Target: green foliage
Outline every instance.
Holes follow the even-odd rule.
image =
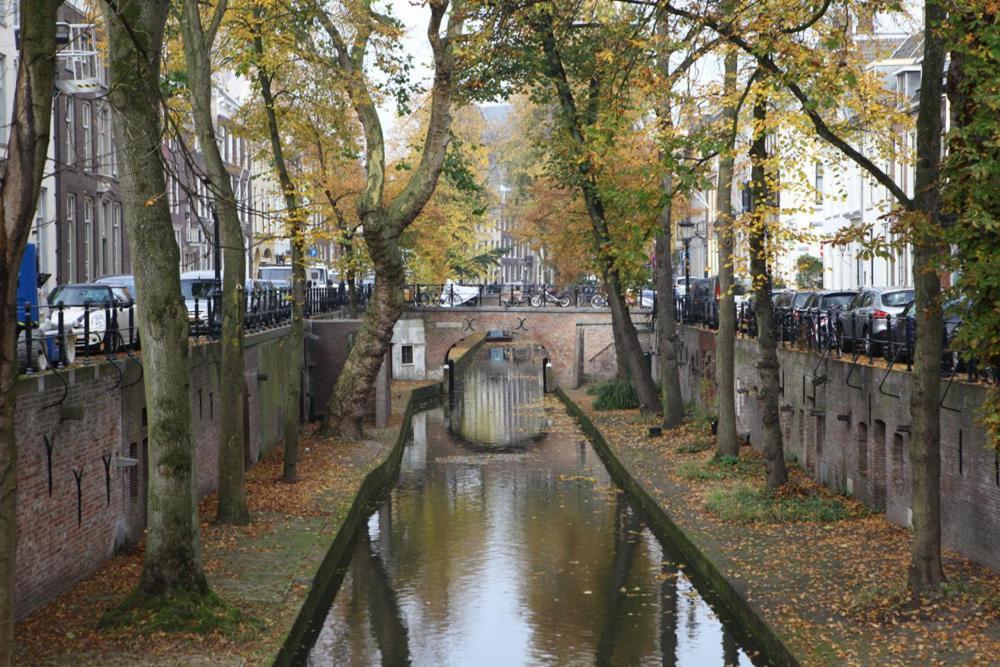
[[[766,489],[746,483],[714,489],[708,495],[705,508],[723,520],[741,523],[766,523],[771,524],[797,521],[806,522],[825,522],[842,520],[861,516],[865,510],[851,510],[841,499],[818,495],[790,496],[771,496]]]
[[[823,287],[823,264],[820,258],[808,254],[804,254],[799,256],[796,264],[797,268],[796,281],[797,286],[801,289],[818,289]]]
[[[717,415],[703,406],[697,401],[690,401],[685,407],[685,413],[687,418],[695,427],[706,430],[710,430],[712,423],[716,420]]]
[[[946,37],[952,52],[952,64],[948,74],[949,96],[951,101],[952,125],[948,138],[948,156],[943,165],[942,192],[945,210],[956,214],[957,220],[946,228],[945,238],[954,249],[951,269],[958,274],[953,293],[964,298],[962,320],[955,343],[958,349],[977,359],[981,366],[1000,366],[1000,265],[1000,154],[1000,124],[997,120],[1000,98],[997,74],[1000,69],[1000,25],[995,4],[991,13],[974,5],[955,4],[949,15],[949,29]],[[982,421],[994,447],[1000,447],[1000,392],[995,388],[990,391],[981,413]]]
[[[626,379],[616,378],[597,385],[595,392],[597,397],[593,404],[593,408],[597,410],[618,410],[635,409],[640,406],[639,398],[631,382]]]

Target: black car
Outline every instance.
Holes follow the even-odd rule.
[[[813,293],[806,299],[805,304],[798,314],[800,330],[808,339],[812,345],[821,347],[835,342],[839,315],[838,311],[845,309],[857,295],[857,291],[848,291],[826,290]]]
[[[893,321],[884,349],[884,355],[887,360],[903,361],[912,360],[912,352],[916,339],[915,301],[911,301]],[[951,342],[961,321],[960,313],[962,306],[962,300],[954,300],[944,304],[943,359],[948,365],[958,365],[955,353],[951,349]]]

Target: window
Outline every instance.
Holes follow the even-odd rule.
[[[76,250],[75,239],[76,217],[76,200],[74,195],[68,195],[66,201],[66,253],[65,262],[68,278],[67,283],[76,279],[74,271],[75,267]]]
[[[64,138],[64,165],[69,166],[74,165],[76,161],[75,130],[75,105],[73,96],[65,96]]]
[[[99,271],[100,275],[111,274],[111,259],[109,253],[109,231],[111,212],[110,201],[104,200],[101,204],[101,213],[99,223]]]
[[[85,197],[83,201],[83,233],[84,237],[83,274],[83,279],[89,281],[93,279],[93,258],[92,254],[93,240],[93,216],[94,212],[93,201],[90,197]]]
[[[122,212],[121,204],[115,201],[112,206],[111,241],[113,268],[114,273],[121,273],[123,269],[122,252],[122,242],[123,242],[121,230]]]
[[[111,134],[112,134],[110,110],[106,105],[102,105],[99,109],[98,114],[98,144],[97,153],[95,161],[95,170],[106,176],[110,175],[111,171]]]
[[[403,345],[401,348],[401,363],[405,365],[411,365],[414,363],[413,358],[413,345]]]
[[[0,53],[0,143],[6,143],[7,139],[8,112],[6,101],[7,96],[6,85],[6,57]],[[3,11],[2,7],[4,3],[0,2],[0,11]]]
[[[824,185],[823,181],[824,175],[824,168],[822,164],[818,163],[815,166],[815,204],[820,205],[823,203],[824,191]]]
[[[43,269],[47,268],[45,254],[45,220],[48,216],[45,209],[46,189],[42,188],[38,193],[38,206],[35,210],[35,246],[38,251],[38,260],[39,264]]]
[[[90,102],[83,102],[81,110],[81,124],[83,132],[83,162],[82,167],[86,170],[92,170],[94,166],[93,144],[92,111],[92,106]]]

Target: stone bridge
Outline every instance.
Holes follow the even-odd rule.
[[[461,306],[452,308],[409,308],[403,314],[394,331],[392,351],[393,378],[407,380],[442,379],[442,368],[451,349],[465,339],[482,337],[490,330],[501,330],[510,334],[513,340],[541,345],[547,351],[556,383],[566,387],[576,387],[586,377],[609,377],[617,371],[610,310],[587,307],[471,307]],[[632,319],[638,329],[644,349],[651,349],[652,335],[652,319],[650,310],[636,310],[632,311]]]

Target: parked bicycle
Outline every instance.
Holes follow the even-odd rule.
[[[552,303],[562,307],[569,307],[571,300],[566,294],[557,295],[545,287],[543,291],[532,296],[530,302],[532,307],[541,307],[545,303]]]

